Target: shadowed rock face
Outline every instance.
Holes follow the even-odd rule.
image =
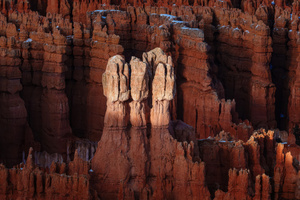
[[[7,166],[0,165],[0,199],[189,199],[213,199],[217,200],[238,199],[300,199],[299,152],[300,125],[299,102],[299,17],[300,3],[296,0],[257,1],[251,0],[207,0],[147,1],[133,0],[72,1],[60,0],[13,0],[0,2],[0,162]]]
[[[24,146],[25,135],[30,134],[30,128],[26,119],[27,117],[27,113],[24,101],[20,97],[20,92],[22,89],[22,85],[20,81],[22,74],[19,68],[21,64],[21,57],[20,44],[13,36],[8,38],[4,37],[1,37],[0,47],[1,55],[0,69],[1,73],[0,78],[0,110],[1,114],[0,119],[0,140],[1,138],[0,146],[0,161],[10,166],[20,161],[20,160]],[[13,24],[10,28],[12,32],[17,28]]]
[[[224,91],[222,84],[217,78],[217,68],[210,58],[208,43],[204,42],[205,31],[188,24],[188,21],[180,21],[179,15],[182,10],[176,7],[172,13],[177,16],[162,14],[146,9],[128,7],[128,11],[100,10],[88,13],[85,17],[87,21],[83,25],[76,20],[72,23],[61,15],[51,11],[44,17],[33,11],[15,12],[11,11],[5,15],[1,15],[1,34],[4,45],[10,36],[15,38],[20,53],[20,63],[22,88],[20,92],[28,114],[28,122],[35,137],[41,144],[41,148],[52,153],[57,152],[66,154],[65,147],[68,139],[73,135],[97,141],[101,138],[102,130],[106,122],[114,126],[120,122],[125,127],[129,119],[133,126],[144,126],[152,120],[152,126],[167,125],[169,120],[179,118],[195,127],[197,139],[215,135],[223,129],[247,141],[252,130],[251,123],[245,121],[241,125],[235,108],[236,102],[232,100],[223,101]],[[132,101],[122,103],[127,96],[125,87],[119,88],[121,100],[109,100],[105,103],[105,93],[103,89],[102,77],[107,65],[109,58],[116,55],[125,56],[123,62],[130,63],[130,55],[140,56],[141,60],[132,59],[132,70],[127,72],[135,74],[132,83],[126,81],[127,91],[132,90]],[[115,119],[110,122],[104,119],[108,102],[116,107],[108,112],[119,112],[126,116],[127,110],[131,110],[131,118]],[[205,23],[211,23],[212,11],[198,7],[197,14],[205,16]],[[127,77],[125,65],[119,75],[121,83]],[[143,70],[135,70],[134,65],[144,65]],[[57,9],[50,8],[57,4],[52,2],[48,6],[50,10]],[[13,84],[11,80],[10,90],[16,89]],[[74,11],[76,6],[83,2],[74,2]],[[3,54],[6,61],[12,58]],[[177,80],[175,83],[173,74],[177,74]],[[154,49],[144,55],[143,51]],[[52,141],[50,145],[42,140]],[[158,68],[157,77],[153,75]],[[153,93],[150,97],[146,98],[147,94]],[[179,95],[174,96],[176,89]],[[165,91],[159,88],[166,87]],[[3,7],[7,9],[7,4]],[[55,148],[51,146],[57,144]]]

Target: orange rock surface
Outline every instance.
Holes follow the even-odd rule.
[[[174,1],[164,0],[93,0],[89,1],[77,0],[72,1],[60,0],[2,0],[0,4],[0,164],[0,199],[162,199],[224,200],[233,199],[261,200],[270,199],[300,199],[300,127],[299,30],[300,4],[298,0],[289,1],[285,0],[268,1],[264,0],[178,0]]]

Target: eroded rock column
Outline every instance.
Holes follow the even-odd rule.
[[[127,107],[128,107],[126,102],[129,98],[129,69],[128,65],[125,61],[121,56],[117,55],[109,59],[106,69],[105,74],[104,72],[102,80],[103,86],[103,92],[107,99],[107,109],[105,115],[104,122],[104,126],[109,127],[126,127],[128,123],[128,117]]]
[[[146,115],[146,110],[149,110],[146,99],[148,98],[149,90],[149,88],[150,68],[148,64],[139,60],[138,58],[134,57],[131,60],[130,64],[131,68],[131,84],[130,82],[131,90],[131,94],[133,101],[129,104],[131,109],[130,110],[130,121],[133,126],[146,126],[147,122]]]
[[[150,114],[150,118],[152,126],[156,127],[161,126],[168,126],[170,121],[170,114],[169,109],[170,101],[174,98],[175,94],[175,77],[173,64],[172,57],[166,55],[160,48],[157,48],[147,53],[143,53],[143,60],[149,63],[152,67],[153,80],[152,81],[152,106]]]
[[[65,153],[66,149],[67,142],[66,138],[71,135],[71,128],[69,122],[69,108],[68,99],[65,92],[65,72],[68,70],[64,62],[65,62],[67,58],[68,50],[67,45],[69,41],[56,29],[53,34],[54,35],[49,35],[46,39],[44,46],[45,53],[44,54],[44,63],[42,69],[42,75],[41,84],[43,88],[43,92],[41,98],[41,105],[42,127],[41,142],[43,149],[50,153],[54,152]]]
[[[21,157],[22,149],[24,142],[26,129],[28,129],[26,118],[27,118],[27,113],[24,102],[20,97],[18,93],[22,90],[22,86],[20,82],[21,76],[21,72],[19,68],[21,64],[21,58],[20,60],[21,53],[20,49],[21,47],[21,43],[17,42],[14,36],[10,37],[1,37],[0,40],[0,114],[1,112],[0,119],[0,162],[6,163],[8,167],[18,163]]]

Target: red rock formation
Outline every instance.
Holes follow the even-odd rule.
[[[26,140],[25,136],[30,137],[31,130],[26,119],[27,117],[27,113],[24,102],[20,97],[19,92],[23,89],[20,81],[22,76],[20,69],[22,64],[21,55],[21,42],[18,41],[19,35],[14,24],[7,23],[5,31],[7,35],[1,36],[0,40],[1,56],[0,66],[1,70],[0,77],[0,100],[1,104],[0,109],[1,114],[0,123],[1,131],[0,129],[1,143],[0,156],[1,162],[6,163],[9,167],[21,160],[22,153]]]
[[[147,121],[149,124],[149,119],[147,119],[146,113],[148,108],[146,99],[147,100],[149,93],[149,84],[150,78],[152,73],[148,63],[143,62],[137,58],[133,57],[130,62],[131,72],[131,82],[130,86],[131,90],[131,94],[133,101],[129,104],[130,106],[130,123],[134,126],[139,127],[143,127],[147,125]]]
[[[218,39],[219,43],[218,52],[218,59],[222,66],[220,66],[220,74],[224,83],[226,98],[234,98],[237,103],[237,111],[242,119],[249,119],[255,128],[262,127],[267,127],[274,128],[276,125],[274,113],[275,109],[275,102],[274,95],[275,89],[271,79],[269,68],[270,58],[272,50],[271,45],[271,38],[269,35],[270,29],[261,21],[251,20],[249,15],[244,16],[239,13],[235,13],[222,9],[216,10],[217,19],[220,19],[220,23]],[[235,19],[238,16],[240,20]]]
[[[226,134],[221,132],[218,137],[202,140],[200,140],[198,144],[200,151],[200,157],[202,161],[206,163],[206,181],[211,192],[212,192],[218,189],[225,191],[227,190],[229,177],[227,175],[228,170],[233,168],[239,170],[249,169],[250,174],[249,178],[254,185],[255,180],[254,178],[265,173],[269,176],[273,175],[274,157],[275,159],[274,148],[274,132],[270,131],[266,133],[263,129],[254,133],[252,137],[247,142],[235,141],[228,133]]]
[[[128,12],[120,11],[99,10],[94,12],[88,13],[88,18],[91,18],[92,23],[89,26],[95,23],[97,30],[98,24],[106,24],[109,33],[114,33],[120,35],[120,42],[124,47],[124,53],[126,60],[131,58],[127,56],[132,52],[139,57],[145,49],[150,49],[158,46],[168,53],[168,55],[173,54],[180,64],[175,63],[178,72],[174,71],[179,75],[178,80],[183,80],[178,82],[179,93],[178,98],[171,102],[172,108],[171,116],[175,119],[177,115],[184,120],[191,124],[195,124],[197,128],[197,137],[202,138],[209,136],[213,136],[223,129],[235,131],[234,132],[242,138],[248,139],[251,128],[244,124],[236,125],[231,122],[231,115],[234,115],[235,122],[238,123],[233,103],[230,113],[226,114],[227,118],[222,120],[224,113],[219,117],[219,107],[221,103],[218,96],[215,95],[215,89],[221,98],[224,92],[221,84],[211,72],[207,77],[206,73],[215,70],[216,66],[211,67],[208,61],[208,48],[207,44],[203,42],[203,32],[198,29],[188,29],[188,22],[180,21],[178,17],[165,14],[157,14],[151,12],[165,13],[169,12],[167,9],[155,10],[155,7],[148,7],[144,10],[140,8],[138,9],[132,7],[128,7]],[[193,109],[196,103],[180,98],[183,96],[189,96],[195,86],[195,91],[205,94],[205,98],[208,98],[206,89],[200,89],[204,83],[208,88],[212,79],[211,98],[215,99],[211,102],[217,101],[209,108],[202,105],[196,107],[200,110],[196,112],[202,113],[202,109],[206,109],[208,113],[202,118],[198,119],[197,114],[193,111],[188,110]],[[194,81],[200,82],[200,78],[194,76],[192,62],[197,60],[200,65],[206,65],[204,74],[200,69],[198,72],[206,82],[195,85]],[[195,49],[196,46],[185,47],[186,43],[194,43],[193,37],[197,35],[198,30],[197,42],[199,42],[197,51],[182,50],[185,48]],[[213,14],[205,14],[205,10],[200,8],[194,12],[197,12],[202,15],[205,20],[209,20],[207,15]],[[173,13],[180,16],[185,16],[182,9],[178,9]],[[207,32],[211,32],[211,26],[205,25]],[[196,97],[200,94],[190,98],[190,101],[196,101]],[[199,54],[199,58],[194,58],[196,52]],[[215,116],[213,119],[207,119],[206,115],[210,117]],[[176,111],[176,107],[183,107],[183,108]],[[181,90],[185,91],[184,95],[180,94]],[[172,27],[162,24],[169,24],[172,23]],[[150,26],[146,23],[148,17]],[[192,82],[190,86],[188,88],[188,82]],[[128,34],[131,29],[132,35]],[[173,45],[178,45],[175,49]],[[180,50],[175,51],[177,47]],[[177,38],[185,38],[180,40]],[[185,110],[183,114],[181,110]],[[201,55],[199,52],[201,48]],[[186,53],[180,53],[181,51]],[[145,37],[140,37],[142,35]]]
[[[169,124],[168,112],[168,104],[165,104],[166,107],[157,111],[153,110],[161,100],[166,101],[173,97],[174,91],[174,76],[172,76],[172,62],[160,49],[156,49],[145,54],[143,58],[145,62],[137,61],[129,63],[133,66],[133,72],[130,79],[135,80],[140,75],[134,72],[134,68],[137,62],[144,63],[146,70],[153,71],[154,76],[152,82],[152,97],[151,122],[152,126],[150,139],[147,135],[147,129],[142,127],[146,124],[141,123],[139,127],[134,120],[133,123],[134,126],[128,131],[122,128],[128,124],[125,122],[119,123],[120,120],[114,120],[116,117],[126,119],[125,115],[121,114],[117,108],[113,110],[117,113],[111,112],[115,105],[108,102],[107,107],[105,128],[101,139],[98,145],[99,146],[92,161],[92,167],[94,174],[92,181],[96,188],[102,198],[132,198],[132,195],[136,195],[141,198],[148,196],[156,199],[171,198],[176,195],[179,198],[204,198],[209,194],[204,182],[204,167],[203,163],[193,163],[194,159],[200,159],[194,156],[195,139],[181,143],[176,141],[165,126]],[[128,100],[129,96],[129,90],[127,93],[127,80],[130,76],[125,74],[125,68],[129,66],[124,62],[122,57],[114,56],[109,61],[106,71],[103,76],[104,90],[106,96],[109,102],[115,99],[115,103],[124,107],[126,103],[121,101]],[[142,94],[147,90],[148,85],[138,88],[134,80],[131,87],[134,91],[130,94],[136,102],[136,94]],[[156,118],[165,117],[165,121],[157,121]],[[139,110],[140,115],[148,115]],[[135,110],[129,113],[136,113],[135,107],[130,108]],[[184,193],[180,192],[182,188],[186,188]],[[192,138],[192,133],[188,132],[186,133]],[[175,128],[172,132],[179,130]],[[109,80],[116,80],[120,83]],[[113,75],[117,78],[112,79]],[[164,69],[165,73],[161,73]],[[167,76],[163,76],[166,72]],[[148,177],[152,177],[149,181]],[[190,185],[186,185],[189,181]]]
[[[294,132],[294,128],[299,125],[299,118],[296,112],[298,105],[297,100],[298,96],[296,88],[298,87],[297,79],[298,61],[298,46],[297,42],[298,38],[297,32],[298,28],[298,23],[297,12],[296,10],[284,9],[276,8],[275,13],[275,19],[274,38],[276,50],[276,56],[272,56],[274,61],[272,63],[274,67],[273,72],[273,78],[277,88],[277,93],[276,93],[278,101],[277,110],[276,114],[278,119],[281,123],[279,127],[289,131],[290,132]]]
[[[293,157],[292,157],[290,152],[289,152],[285,154],[283,153],[284,145],[279,143],[276,149],[276,165],[274,169],[274,187],[275,197],[278,198],[295,199],[295,193],[297,178],[297,171],[295,167],[293,165]]]
[[[290,40],[288,44],[289,44],[289,50],[288,55],[292,57],[290,59],[291,61],[289,71],[289,85],[290,93],[288,107],[288,116],[289,122],[288,127],[291,133],[295,131],[293,129],[297,126],[299,127],[300,120],[299,115],[296,111],[298,110],[299,106],[299,94],[298,90],[299,86],[299,77],[298,79],[299,71],[299,60],[298,62],[299,52],[299,43],[297,42],[297,46],[295,41],[300,41],[299,40],[299,36],[296,32],[297,28],[297,22],[294,21],[292,28],[289,32],[289,36]],[[294,56],[294,55],[298,55],[298,56]],[[297,62],[292,62],[295,61]]]
[[[290,13],[288,13],[286,9],[283,13],[281,8],[280,10],[277,6],[275,9],[275,22],[273,32],[273,51],[272,62],[270,66],[272,73],[273,80],[276,87],[276,106],[275,113],[279,128],[287,130],[288,116],[287,112],[288,100],[289,96],[288,79],[288,75],[286,70],[289,68],[287,62],[293,62],[292,66],[296,63],[291,59],[287,59],[287,50],[292,51],[296,50],[292,48],[288,48],[288,21],[290,18]]]
[[[66,59],[68,53],[68,49],[67,44],[71,42],[62,35],[60,34],[59,30],[55,29],[53,35],[49,35],[46,39],[44,46],[44,61],[42,71],[41,84],[43,88],[41,99],[41,114],[42,132],[40,136],[40,140],[42,145],[46,151],[52,153],[56,152],[63,153],[66,148],[66,142],[65,138],[70,137],[71,131],[69,123],[69,111],[68,100],[64,90],[65,88],[65,75],[66,67],[64,63]]]
[[[270,192],[271,194],[270,187],[270,182],[269,177],[264,174],[261,177],[260,175],[256,176],[255,189],[255,197],[251,198],[250,194],[251,195],[253,196],[253,191],[249,187],[249,171],[245,170],[241,170],[239,171],[235,169],[231,170],[230,169],[229,172],[228,192],[224,192],[220,190],[216,191],[214,200],[231,199],[241,199],[239,198],[247,199],[271,199]],[[250,189],[250,193],[249,195],[249,191]]]
[[[150,116],[151,124],[153,127],[157,127],[168,126],[170,121],[169,106],[169,102],[174,98],[175,92],[175,79],[173,63],[172,58],[163,53],[160,48],[157,48],[143,55],[143,60],[148,62],[151,67],[152,72],[153,76],[152,85],[152,106]]]
[[[76,23],[74,30],[74,35],[73,42],[74,46],[73,50],[74,60],[74,66],[72,79],[76,82],[70,81],[68,87],[71,90],[68,96],[71,100],[71,125],[75,134],[82,137],[83,136],[96,141],[101,137],[103,127],[105,110],[106,107],[104,103],[105,99],[103,94],[102,85],[102,74],[104,73],[109,56],[117,54],[121,55],[123,52],[123,47],[119,43],[119,36],[107,33],[107,28],[102,25],[101,21],[93,21],[94,30],[82,27],[82,25]]]
[[[9,167],[20,162],[30,146],[34,147],[35,153],[30,152],[27,162],[11,169],[1,166],[0,199],[30,198],[35,199],[97,199],[98,195],[104,199],[236,199],[299,199],[299,145],[298,78],[298,44],[299,2],[259,0],[193,1],[180,0],[172,2],[166,0],[152,1],[129,0],[115,1],[62,1],[19,0],[15,1],[1,1],[0,28],[0,160]],[[277,120],[279,130],[285,129],[290,132],[257,130],[253,132],[253,127],[275,128]],[[171,121],[178,118],[195,127],[195,133],[192,127],[180,121]],[[89,140],[77,138],[73,135],[99,142],[99,146]],[[284,143],[276,146],[275,141]]]
[[[109,59],[107,67],[103,76],[103,90],[104,94],[107,98],[107,110],[105,114],[104,122],[104,126],[109,127],[126,127],[128,124],[128,106],[126,102],[129,98],[129,69],[128,65],[125,61],[121,56],[115,56]]]
[[[47,2],[47,6],[46,13],[59,13],[59,1],[57,0],[52,0]]]
[[[29,120],[28,120],[36,139],[38,139],[41,132],[41,109],[40,105],[42,92],[41,83],[41,77],[42,73],[41,70],[43,63],[43,45],[45,34],[42,27],[40,27],[37,32],[31,32],[29,35],[29,39],[23,42],[24,53],[27,53],[22,55],[25,61],[24,55],[28,55],[26,59],[28,62],[23,62],[22,70],[24,75],[22,79],[24,86],[22,93],[26,106],[27,110],[29,114]]]
[[[7,169],[1,164],[0,170],[1,178],[0,195],[1,199],[13,199],[21,197],[23,198],[40,199],[64,198],[73,199],[93,199],[97,198],[91,194],[89,188],[89,176],[86,172],[78,171],[81,175],[74,173],[74,169],[72,166],[76,163],[78,163],[74,165],[79,166],[78,162],[78,158],[75,158],[73,162],[70,163],[69,169],[66,176],[65,171],[60,174],[56,173],[55,170],[49,173],[41,170],[35,167],[33,155],[31,149],[27,158],[26,163],[11,169]]]

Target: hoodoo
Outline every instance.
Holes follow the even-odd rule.
[[[300,199],[300,87],[299,42],[300,4],[298,0],[261,1],[257,0],[175,0],[93,0],[89,1],[75,0],[2,0],[0,4],[0,199],[32,199],[39,200],[54,199],[91,200],[95,199],[158,200],[213,200],[244,199],[253,200],[280,199],[289,200]]]

